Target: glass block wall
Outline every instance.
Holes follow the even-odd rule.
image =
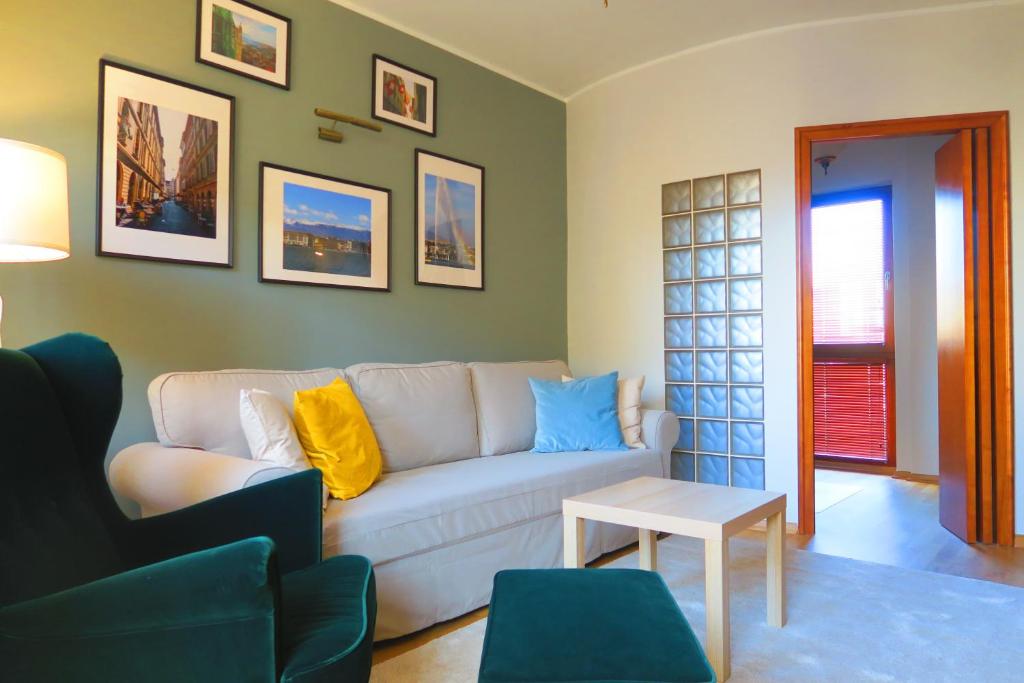
[[[662,186],[662,211],[666,406],[679,417],[680,436],[672,455],[672,478],[760,489],[764,488],[764,429],[761,171],[752,170],[670,183]]]

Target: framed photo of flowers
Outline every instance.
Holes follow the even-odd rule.
[[[196,53],[197,61],[285,89],[290,89],[290,19],[242,0],[197,0]]]
[[[260,254],[259,281],[265,282],[390,291],[390,225],[391,193],[388,189],[263,162],[260,166],[259,250]]]
[[[97,251],[98,255],[230,267],[232,263],[232,233],[231,204],[234,97],[101,59],[100,64]]]
[[[436,78],[378,55],[373,55],[372,64],[372,116],[377,119],[402,126],[432,136],[436,136],[437,92],[437,82]]]
[[[417,148],[415,155],[415,219],[416,231],[415,268],[417,284],[480,290],[484,290],[484,167]]]

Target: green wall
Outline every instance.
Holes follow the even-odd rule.
[[[60,263],[0,265],[0,294],[5,300],[4,345],[16,348],[69,330],[86,331],[110,340],[125,368],[125,404],[111,450],[154,437],[145,391],[150,379],[165,371],[238,367],[299,368],[342,366],[361,361],[495,360],[566,357],[566,157],[565,104],[324,0],[258,0],[259,4],[293,19],[292,90],[286,91],[194,62],[195,3],[189,0],[0,1],[0,136],[29,141],[63,152],[69,165],[72,257]],[[98,61],[101,56],[236,96],[234,205],[235,267],[231,270],[95,257]],[[391,294],[257,283],[257,171],[262,160],[387,187],[393,189]],[[419,146],[486,166],[486,292],[476,292],[413,285],[413,149]],[[370,60],[374,51],[438,77],[438,135],[436,139],[386,124],[382,135],[345,125],[346,141],[340,145],[317,140],[316,105],[368,118],[370,107]]]

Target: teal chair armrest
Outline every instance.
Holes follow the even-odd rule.
[[[125,550],[136,565],[143,564],[255,536],[267,536],[275,541],[279,568],[283,574],[303,568],[320,562],[322,541],[322,480],[319,470],[313,469],[222,495],[173,512],[133,521],[129,526],[129,536],[124,540]]]
[[[60,680],[86,682],[148,681],[153,683],[207,680],[238,681],[273,681],[277,678],[278,608],[280,592],[273,541],[266,538],[255,538],[142,567],[41,598],[0,608],[0,655],[4,680],[28,682]]]

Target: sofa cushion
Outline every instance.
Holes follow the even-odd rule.
[[[292,410],[294,392],[330,384],[335,379],[343,376],[342,370],[325,368],[305,371],[235,370],[192,372],[177,372],[160,375],[149,384],[148,395],[158,439],[163,446],[197,448],[239,457],[251,458],[239,415],[239,396],[242,389],[260,389],[271,394]]]
[[[353,553],[368,556],[376,564],[411,556],[542,517],[560,514],[563,498],[642,476],[662,476],[661,454],[647,449],[615,452],[597,451],[545,454],[522,452],[460,461],[384,475],[376,485],[359,498],[346,501],[331,500],[324,517],[324,556]]]
[[[528,381],[531,377],[541,379],[558,381],[562,375],[570,374],[567,365],[559,360],[533,362],[489,363],[469,363],[476,405],[481,455],[488,456],[530,450],[534,445],[536,426],[534,397]]]
[[[436,464],[478,457],[480,453],[477,435],[477,422],[468,369],[464,364],[453,362],[437,362],[414,365],[386,364],[360,364],[346,368],[346,373],[373,427],[382,452],[385,472],[395,472]]]

